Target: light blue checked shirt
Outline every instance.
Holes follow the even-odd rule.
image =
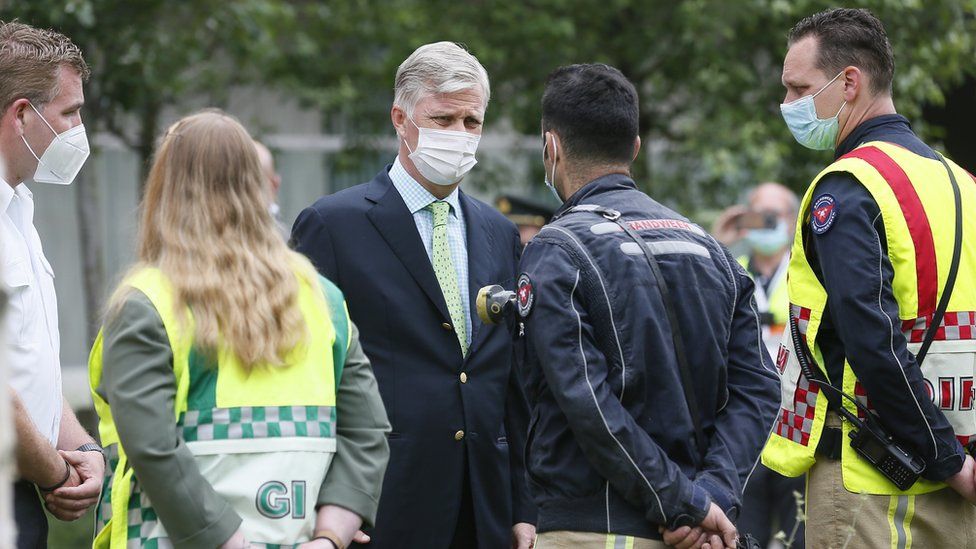
[[[447,231],[451,256],[454,264],[465,317],[467,341],[469,347],[471,342],[472,326],[469,297],[469,273],[465,222],[459,199],[459,192],[457,188],[443,200],[451,206],[448,218]],[[425,208],[438,199],[408,174],[397,156],[388,175],[411,213],[429,259],[432,260],[433,213]]]

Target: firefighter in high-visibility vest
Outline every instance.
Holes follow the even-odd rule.
[[[267,208],[267,194],[252,141],[239,122],[220,112],[208,111],[179,120],[164,136],[149,176],[142,210],[138,265],[125,277],[109,304],[107,320],[91,352],[89,368],[101,439],[110,460],[97,513],[96,548],[122,548],[287,546],[329,549],[347,546],[362,523],[374,520],[389,450],[385,435],[390,429],[374,377],[347,314],[341,291],[317,274],[307,259],[288,249]]]
[[[976,217],[961,214],[976,210],[976,187],[971,175],[924,144],[895,110],[891,95],[894,58],[882,23],[865,9],[831,9],[801,20],[791,31],[782,77],[787,92],[781,112],[796,140],[812,149],[835,149],[835,161],[816,177],[802,199],[788,274],[791,322],[777,361],[782,375],[782,410],[762,456],[766,466],[792,477],[808,472],[806,523],[807,547],[976,547],[976,494],[973,459],[965,448],[976,438],[973,386],[976,340]],[[920,366],[916,358],[931,323],[935,340]],[[949,282],[956,242],[960,242],[956,284]],[[941,325],[936,322],[944,296],[949,296]]]

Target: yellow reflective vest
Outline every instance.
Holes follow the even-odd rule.
[[[193,348],[194,321],[189,309],[175,310],[172,286],[158,269],[146,268],[127,278],[124,284],[147,295],[162,320],[173,354],[173,382],[176,388],[175,417],[181,439],[194,455],[202,474],[243,519],[242,528],[248,541],[271,545],[291,545],[309,540],[314,533],[316,499],[336,449],[336,386],[348,347],[349,323],[340,291],[322,278],[321,288],[301,280],[298,301],[311,336],[287,356],[283,367],[256,366],[246,371],[229,349],[218,349],[215,362]],[[89,359],[90,386],[99,420],[99,434],[110,460],[97,513],[97,532],[94,548],[149,547],[168,546],[167,535],[127,461],[124,441],[120,441],[109,404],[95,391],[102,379],[102,333],[98,334]]]
[[[867,142],[830,165],[815,178],[802,200],[788,273],[790,322],[795,322],[804,341],[812,351],[812,364],[823,365],[823,357],[817,339],[828,296],[807,260],[802,230],[810,221],[810,207],[816,185],[825,175],[837,172],[851,173],[870,193],[880,208],[887,242],[887,254],[894,270],[892,289],[910,352],[917,352],[946,282],[955,240],[954,197],[948,174],[940,161],[922,157],[896,145],[883,142]],[[945,414],[963,445],[976,439],[976,413],[973,406],[973,382],[976,359],[976,284],[971,275],[976,272],[976,217],[965,213],[976,211],[976,186],[970,174],[948,160],[961,190],[963,218],[963,248],[958,276],[944,319],[921,369],[934,403]],[[786,476],[797,476],[807,471],[816,460],[815,452],[823,431],[827,405],[818,385],[802,375],[790,337],[784,337],[776,361],[781,374],[781,410],[761,458],[766,466]],[[850,425],[844,420],[841,457],[844,487],[851,492],[886,495],[927,493],[943,488],[945,484],[921,479],[906,491],[900,491],[848,445]],[[829,380],[868,406],[867,395],[846,361],[842,380]],[[842,404],[855,415],[861,413],[846,399]]]

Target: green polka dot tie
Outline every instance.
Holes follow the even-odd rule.
[[[434,201],[426,207],[433,213],[432,260],[434,270],[446,302],[447,306],[463,355],[467,354],[467,344],[466,325],[454,262],[450,252],[447,230],[447,224],[450,204],[443,201]]]

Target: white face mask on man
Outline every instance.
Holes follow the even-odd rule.
[[[70,185],[79,172],[90,154],[90,150],[84,126],[80,124],[69,129],[59,134],[47,121],[32,103],[30,105],[45,124],[56,136],[39,158],[22,133],[21,137],[31,154],[39,161],[32,180],[36,182],[65,185]]]
[[[477,163],[475,156],[481,136],[462,131],[442,130],[419,127],[412,119],[408,118],[418,128],[419,134],[416,150],[411,150],[409,157],[422,176],[432,183],[443,186],[448,186],[458,183]]]
[[[553,163],[551,171],[551,175],[548,173],[544,174],[544,183],[558,202],[563,202],[562,198],[559,194],[554,184],[556,163],[555,158],[558,148],[554,137],[552,141],[553,147]],[[546,151],[549,141],[546,135],[543,151],[543,165],[545,166]]]

